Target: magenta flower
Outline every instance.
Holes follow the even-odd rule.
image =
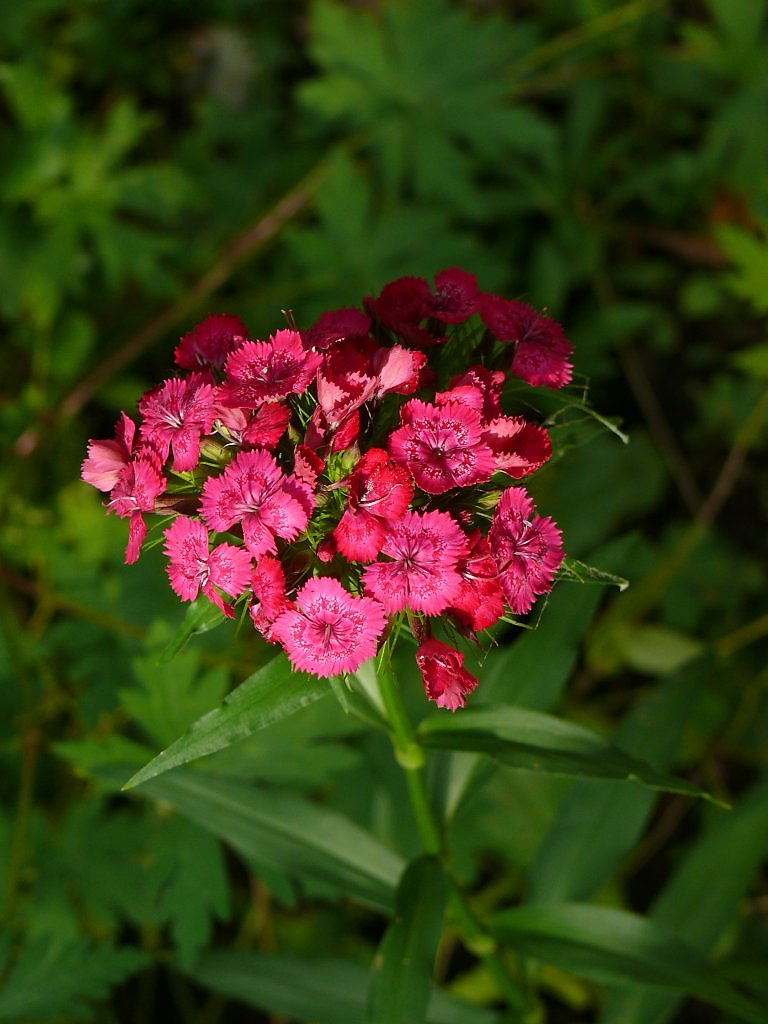
[[[324,424],[331,430],[337,429],[350,415],[373,396],[377,382],[371,367],[371,358],[376,344],[370,339],[359,339],[359,343],[345,341],[326,353],[317,380],[317,397]]]
[[[368,334],[371,324],[370,318],[356,308],[345,307],[336,310],[324,312],[304,336],[305,347],[324,351],[334,346],[347,338],[363,337]]]
[[[413,495],[413,486],[407,470],[392,463],[384,450],[373,448],[365,453],[347,479],[348,493],[348,506],[334,532],[334,537],[339,551],[350,561],[370,562],[376,558],[385,536],[388,524],[398,519],[406,511]]]
[[[295,609],[284,612],[273,624],[272,632],[280,641],[294,666],[322,678],[353,671],[374,654],[386,622],[384,610],[379,602],[367,597],[358,597],[348,592],[337,579],[329,577],[318,577],[308,581],[297,595]]]
[[[132,564],[138,559],[142,543],[148,530],[141,513],[153,510],[158,496],[166,490],[166,483],[158,467],[158,459],[150,453],[137,455],[123,468],[113,489],[106,509],[122,518],[129,518],[129,538],[125,558],[126,564]]]
[[[549,437],[545,429],[527,421],[522,417],[500,416],[487,425],[483,433],[483,437],[493,453],[496,463],[496,468],[518,479],[537,470],[550,458],[552,450]]]
[[[375,398],[380,398],[389,393],[404,394],[412,394],[420,385],[427,359],[423,353],[396,345],[390,348],[381,347],[374,352],[371,362],[371,370],[375,378]]]
[[[258,450],[241,452],[219,477],[209,477],[204,484],[201,502],[202,516],[209,528],[217,532],[227,531],[237,524],[241,524],[246,547],[253,558],[257,559],[266,553],[275,554],[277,550],[275,539],[294,540],[306,527],[314,505],[314,497],[310,488],[292,475],[287,475],[281,470],[273,456],[265,451]]]
[[[504,597],[498,578],[498,570],[487,541],[477,529],[468,536],[469,553],[457,563],[457,570],[461,578],[461,587],[447,612],[463,632],[472,633],[486,629],[498,621],[504,610]]]
[[[164,532],[165,541],[164,551],[170,560],[167,569],[172,589],[184,601],[194,601],[200,591],[228,617],[233,617],[234,613],[229,605],[225,603],[215,587],[232,597],[238,597],[247,588],[251,575],[251,558],[244,549],[225,543],[221,543],[209,551],[209,534],[201,521],[179,515]]]
[[[551,589],[555,575],[563,559],[562,533],[550,518],[533,515],[534,504],[523,487],[511,487],[504,491],[494,513],[488,534],[488,540],[499,571],[499,580],[510,608],[516,615],[529,611],[537,596],[547,593]]]
[[[174,452],[172,470],[180,472],[193,470],[199,461],[201,435],[211,432],[215,415],[214,389],[202,374],[194,374],[186,378],[175,378],[165,381],[163,385],[145,394],[139,402],[138,407],[143,419],[140,429],[141,438],[154,446],[164,462],[170,451]]]
[[[430,311],[430,316],[444,323],[459,323],[468,319],[478,311],[478,284],[475,275],[459,268],[452,268],[440,272],[435,277],[435,293]]]
[[[178,366],[189,370],[212,369],[220,370],[231,352],[247,339],[247,328],[238,317],[225,314],[211,314],[204,320],[195,326],[192,331],[182,337],[175,351],[175,361]]]
[[[252,574],[251,581],[253,597],[249,612],[255,628],[269,643],[278,643],[272,631],[272,625],[282,613],[295,607],[286,596],[285,576],[280,562],[271,555],[264,555],[259,560]]]
[[[426,639],[419,647],[416,653],[416,661],[421,673],[427,697],[440,707],[454,711],[465,704],[467,695],[473,691],[478,684],[478,680],[463,668],[463,655],[457,650],[440,641],[433,639]]]
[[[389,436],[389,450],[393,460],[399,464],[407,466],[418,486],[428,494],[441,494],[455,487],[463,487],[489,480],[495,468],[495,461],[492,451],[484,439],[480,413],[459,402],[447,402],[440,406],[434,406],[414,398],[401,408],[401,427]]]
[[[230,354],[226,363],[226,379],[220,390],[220,399],[226,405],[233,407],[256,409],[264,402],[270,402],[304,390],[311,383],[323,359],[319,353],[304,349],[299,332],[285,329],[277,332],[267,341],[247,341]]]
[[[433,345],[438,339],[420,326],[421,322],[431,314],[433,299],[428,282],[424,278],[407,276],[399,278],[385,286],[377,299],[369,298],[365,300],[365,307],[381,324],[405,340],[415,344]]]
[[[461,589],[462,579],[457,569],[458,560],[468,553],[469,546],[465,534],[448,513],[437,511],[422,513],[407,510],[401,518],[390,525],[380,550],[390,560],[367,565],[362,577],[366,588],[381,602],[389,614],[408,608],[430,615],[438,615],[450,605]]]
[[[572,366],[569,359],[574,346],[566,339],[561,324],[541,314],[525,303],[507,300],[489,293],[480,293],[480,310],[483,321],[500,342],[515,342],[515,352],[511,366],[511,372],[533,386],[544,386],[554,389],[561,388],[571,380]]]
[[[81,475],[83,481],[104,492],[108,492],[115,486],[122,470],[130,461],[135,433],[135,423],[122,411],[115,429],[115,440],[88,440],[88,455],[82,464]]]

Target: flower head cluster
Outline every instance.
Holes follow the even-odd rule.
[[[211,315],[182,337],[174,352],[177,371],[138,401],[139,423],[122,413],[113,440],[90,441],[81,477],[107,495],[106,510],[130,521],[126,562],[136,561],[148,531],[147,515],[159,516],[171,587],[183,602],[202,595],[231,617],[239,606],[267,642],[281,645],[295,667],[322,678],[353,672],[402,630],[417,638],[416,659],[429,700],[455,711],[478,684],[449,640],[458,633],[473,640],[508,614],[523,615],[551,588],[564,555],[560,532],[550,518],[539,516],[521,480],[548,462],[552,449],[546,428],[503,406],[509,376],[536,387],[560,388],[571,379],[571,347],[558,324],[525,304],[480,291],[475,275],[456,267],[437,273],[433,286],[424,278],[404,276],[355,307],[327,311],[308,330],[281,329],[264,340],[251,337],[237,316]],[[465,364],[452,378],[442,364],[457,366],[457,354]]]

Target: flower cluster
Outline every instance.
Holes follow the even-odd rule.
[[[240,606],[266,641],[282,646],[294,666],[322,678],[355,671],[395,631],[407,627],[418,642],[416,657],[428,698],[451,711],[461,706],[478,681],[463,667],[463,655],[434,632],[474,637],[509,613],[521,615],[551,588],[563,556],[560,531],[550,519],[539,516],[520,480],[543,465],[552,453],[545,428],[502,409],[506,382],[515,377],[534,387],[560,388],[571,379],[570,346],[559,324],[525,304],[480,291],[473,275],[456,267],[437,274],[433,288],[421,277],[402,277],[356,307],[325,312],[309,330],[281,329],[266,340],[250,339],[244,324],[232,315],[210,315],[182,338],[175,350],[176,374],[140,398],[138,424],[123,412],[113,440],[90,440],[81,478],[108,495],[106,509],[130,521],[126,563],[137,560],[148,531],[146,514],[160,516],[170,585],[183,602],[202,594],[231,618]]]

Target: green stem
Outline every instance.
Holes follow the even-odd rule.
[[[444,844],[441,829],[428,795],[423,771],[425,752],[420,745],[394,679],[389,650],[385,647],[377,658],[377,677],[378,687],[391,729],[395,757],[405,772],[411,806],[425,852],[440,857],[445,865],[449,888],[449,899],[454,919],[460,930],[468,948],[481,959],[506,999],[511,1010],[529,1013],[531,1008],[525,994],[511,975],[496,949],[496,940],[487,933],[471,906],[460,885],[449,869],[447,851]]]

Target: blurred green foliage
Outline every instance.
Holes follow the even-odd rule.
[[[0,388],[0,842],[6,926],[0,956],[0,1021],[124,1021],[363,1020],[370,963],[385,927],[380,908],[406,902],[423,863],[393,889],[401,866],[420,852],[400,775],[384,742],[328,697],[205,761],[205,774],[182,770],[125,797],[119,786],[266,659],[253,636],[220,630],[197,636],[170,662],[161,658],[183,615],[167,586],[157,549],[123,567],[125,523],[104,517],[97,494],[76,481],[87,437],[109,437],[118,412],[164,375],[175,339],[210,309],[241,315],[257,336],[274,330],[286,308],[306,325],[324,308],[353,303],[394,277],[463,264],[488,288],[547,307],[575,341],[578,378],[596,409],[621,422],[630,444],[605,431],[583,445],[552,416],[565,455],[534,478],[537,503],[563,526],[569,554],[631,579],[625,595],[561,582],[534,631],[509,635],[484,660],[477,700],[555,711],[606,734],[656,768],[684,774],[734,807],[730,811],[612,781],[573,781],[481,763],[472,753],[436,757],[431,792],[443,803],[454,862],[483,918],[513,904],[559,906],[572,900],[637,911],[707,955],[768,1010],[766,758],[768,737],[766,557],[768,378],[768,5],[765,0],[576,0],[381,0],[377,3],[136,0],[30,0],[0,5],[0,293],[4,364]],[[652,1024],[745,1019],[648,986],[642,973],[594,971],[592,946],[576,961],[526,931],[526,909],[505,921],[535,958],[514,961],[532,1021]],[[447,929],[428,1021],[497,1021],[498,981]],[[422,947],[431,909],[415,902],[380,948]],[[306,855],[289,860],[286,835],[308,828]],[[420,715],[419,682],[403,664],[403,688]],[[367,854],[358,874],[340,856],[358,841]],[[382,1019],[380,978],[371,1011]]]

